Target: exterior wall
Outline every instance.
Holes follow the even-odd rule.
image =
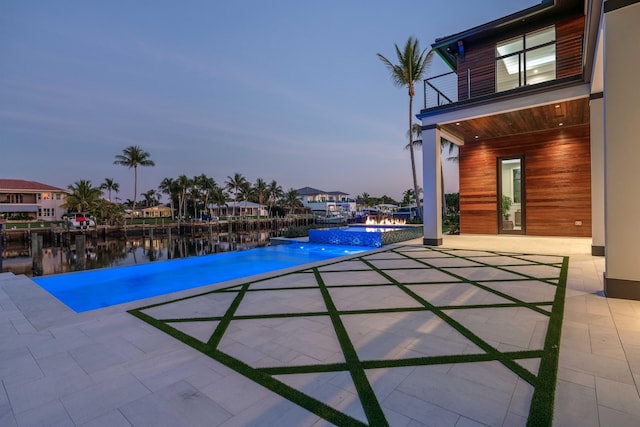
[[[640,300],[640,269],[638,265],[640,250],[640,227],[637,220],[640,209],[640,200],[638,186],[638,159],[640,159],[640,145],[638,137],[640,133],[640,87],[637,83],[640,64],[639,46],[640,34],[640,2],[614,2],[609,0],[605,4],[604,47],[605,63],[604,86],[605,142],[605,217],[606,255],[605,292],[607,296]]]
[[[469,72],[471,85],[470,98],[474,98],[485,95],[495,93],[496,68],[495,51],[496,43],[520,35],[516,33],[504,35],[498,39],[494,39],[467,47],[464,62],[458,61],[458,100],[470,99],[467,92],[467,69]],[[581,52],[582,46],[581,38],[584,28],[584,15],[559,21],[556,25],[556,79],[582,74]],[[549,22],[535,27],[522,28],[522,34],[549,26]]]
[[[66,199],[66,193],[53,191],[32,193],[19,190],[15,191],[3,190],[0,193],[0,204],[4,205],[0,212],[5,216],[20,215],[25,215],[30,217],[34,220],[51,221],[59,221],[66,212],[66,209],[62,207]]]
[[[459,147],[461,233],[480,234],[496,234],[498,230],[497,191],[497,157],[524,155],[525,166],[526,234],[544,236],[565,236],[586,237],[591,236],[591,197],[590,142],[589,125],[541,132],[533,134],[517,135],[470,143]],[[576,226],[574,221],[582,221],[582,226]]]

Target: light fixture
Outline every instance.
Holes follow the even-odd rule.
[[[457,122],[455,123],[457,127],[458,126],[460,125],[460,122]]]

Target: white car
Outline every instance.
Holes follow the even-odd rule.
[[[67,218],[68,223],[70,227],[75,228],[82,228],[93,227],[96,225],[95,222],[83,213],[71,213]]]

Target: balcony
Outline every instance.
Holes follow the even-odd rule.
[[[579,35],[553,41],[527,49],[505,53],[491,61],[477,61],[458,62],[458,70],[429,77],[423,81],[424,99],[423,110],[444,110],[454,106],[481,102],[520,95],[536,90],[546,91],[560,86],[582,82],[583,56],[583,36]]]

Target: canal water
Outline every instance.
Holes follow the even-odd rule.
[[[155,238],[146,236],[124,239],[92,239],[87,236],[84,253],[78,253],[75,244],[63,246],[43,246],[40,256],[32,257],[29,243],[6,244],[3,248],[2,272],[9,272],[33,277],[110,267],[145,264],[153,262],[233,251],[251,249],[268,245],[271,237],[277,237],[274,231],[257,231],[231,234],[226,233],[208,237],[174,236],[159,236]]]

